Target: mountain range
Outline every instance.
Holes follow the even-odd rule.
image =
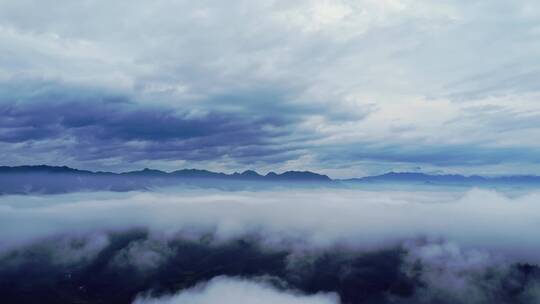
[[[317,186],[348,186],[382,184],[410,184],[460,186],[521,185],[528,186],[540,186],[540,176],[510,176],[486,177],[477,175],[467,176],[454,174],[450,175],[434,175],[412,172],[391,172],[380,175],[348,179],[332,179],[325,175],[307,171],[287,171],[279,174],[272,172],[262,175],[252,170],[229,174],[196,169],[185,169],[169,172],[146,168],[142,170],[119,173],[110,172],[81,170],[64,166],[36,165],[38,166],[0,166],[0,194],[53,193],[64,193],[78,191],[117,191],[146,190],[156,187],[182,185],[180,186],[238,189],[281,186],[285,187],[302,186],[306,187]]]

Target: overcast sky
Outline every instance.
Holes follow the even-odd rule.
[[[336,177],[360,176],[391,171],[420,171],[432,173],[539,174],[540,168],[540,3],[536,0],[501,0],[479,1],[452,0],[258,1],[70,1],[0,0],[0,165],[42,164],[67,165],[87,169],[121,171],[150,167],[167,170],[191,167],[231,172],[254,168],[259,171],[314,170]]]

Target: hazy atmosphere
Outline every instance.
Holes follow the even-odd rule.
[[[472,304],[540,303],[540,184],[540,1],[388,0],[130,1],[0,0],[0,303],[265,304]]]

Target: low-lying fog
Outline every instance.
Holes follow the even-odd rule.
[[[398,191],[327,189],[289,190],[268,191],[166,190],[155,192],[110,193],[106,192],[35,196],[0,196],[0,291],[10,300],[17,299],[22,303],[39,299],[43,302],[81,301],[107,303],[433,303],[535,303],[540,300],[540,272],[535,265],[540,262],[540,239],[537,234],[540,227],[540,191],[511,196],[490,190],[474,189],[466,191]]]

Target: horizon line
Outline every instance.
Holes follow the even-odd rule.
[[[425,172],[409,171],[396,171],[392,170],[384,173],[373,175],[368,175],[360,177],[342,178],[333,178],[325,174],[309,170],[288,170],[280,172],[270,171],[265,174],[260,173],[254,169],[247,169],[241,172],[235,171],[231,173],[227,173],[220,171],[214,171],[206,169],[192,168],[182,168],[172,171],[168,171],[146,167],[142,169],[117,172],[100,170],[96,170],[82,169],[65,165],[56,165],[41,164],[37,165],[18,165],[14,166],[6,165],[0,165],[0,169],[5,168],[20,168],[25,167],[34,168],[38,167],[59,168],[63,168],[97,174],[101,173],[112,174],[119,174],[117,175],[149,171],[156,171],[167,174],[170,174],[181,171],[203,171],[216,174],[222,174],[228,176],[241,175],[249,172],[253,172],[262,177],[265,177],[272,174],[281,175],[288,172],[303,173],[307,173],[314,174],[326,177],[333,181],[341,181],[379,177],[395,174],[415,174],[433,177],[447,177],[452,176],[456,177],[473,178],[475,177],[489,179],[498,178],[521,177],[533,177],[540,178],[540,175],[530,174],[519,174],[497,175],[491,176],[479,174],[471,174],[469,175],[453,173],[436,173],[434,174]]]

